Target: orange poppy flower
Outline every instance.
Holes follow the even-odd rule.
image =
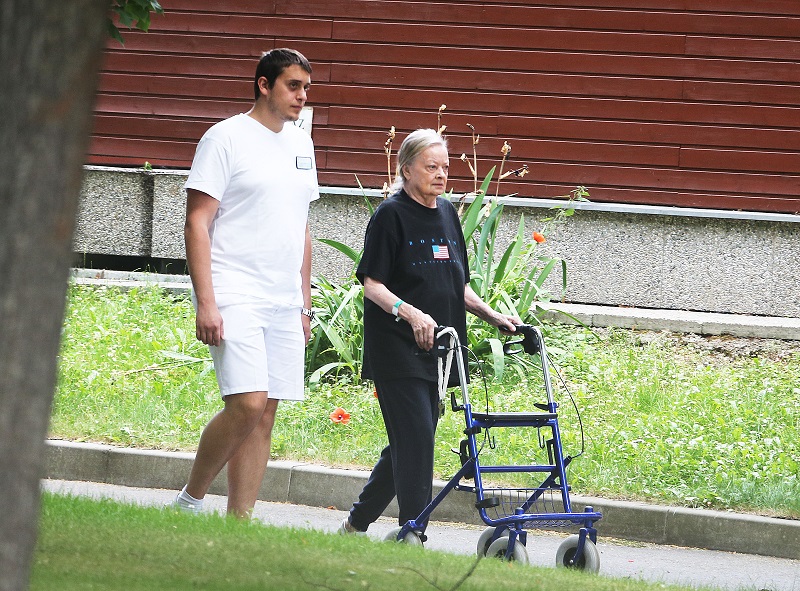
[[[537,242],[538,243],[544,243],[546,240],[545,236],[539,232],[535,231],[534,231],[532,235],[533,240]]]
[[[331,421],[335,423],[347,424],[350,419],[350,414],[346,412],[343,408],[337,407],[330,415]]]

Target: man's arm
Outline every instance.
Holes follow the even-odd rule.
[[[197,300],[196,329],[196,338],[205,344],[219,346],[223,338],[223,323],[216,304],[211,277],[211,250],[209,230],[219,207],[219,201],[204,193],[193,189],[187,189],[187,206],[184,233],[187,262],[195,296]]]
[[[304,253],[301,268],[301,285],[303,301],[303,308],[312,309],[311,288],[312,250],[312,243],[309,224],[307,222],[305,233]],[[311,319],[305,315],[301,315],[305,340],[307,344],[311,336],[311,332],[310,325]]]
[[[467,311],[477,316],[488,323],[498,328],[505,333],[514,333],[516,325],[521,325],[522,321],[518,317],[505,315],[495,311],[476,294],[469,284],[465,284],[465,306]]]

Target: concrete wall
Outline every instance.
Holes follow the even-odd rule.
[[[591,203],[552,231],[542,253],[565,258],[568,266],[567,302],[789,317],[800,317],[800,239],[800,216],[764,216],[714,217],[705,209],[702,217],[693,217],[680,210],[654,213],[594,210]],[[185,171],[153,172],[87,167],[73,249],[78,253],[184,258],[183,235]],[[310,219],[313,237],[335,239],[360,250],[369,212],[362,198],[332,190],[311,206]],[[552,214],[547,208],[519,206],[519,200],[507,204],[499,252],[516,232],[520,214],[525,216],[528,233],[540,228],[542,219]],[[343,255],[322,243],[314,243],[314,274],[338,279],[349,274],[353,263]],[[560,278],[552,282],[551,291],[557,291]]]

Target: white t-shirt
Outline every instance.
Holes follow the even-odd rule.
[[[213,125],[200,140],[185,187],[203,192],[220,201],[219,208],[210,228],[212,281],[215,295],[253,297],[276,304],[303,305],[300,272],[304,250],[309,203],[319,197],[313,142],[306,132],[288,122],[280,133],[273,132],[248,115],[240,114]]]

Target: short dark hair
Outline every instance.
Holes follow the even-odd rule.
[[[288,67],[292,65],[298,65],[311,75],[312,68],[308,60],[299,52],[295,50],[286,48],[278,48],[263,53],[256,69],[254,83],[254,93],[256,101],[260,95],[258,81],[261,77],[265,77],[268,82],[268,87],[271,89],[277,79],[283,72]]]

